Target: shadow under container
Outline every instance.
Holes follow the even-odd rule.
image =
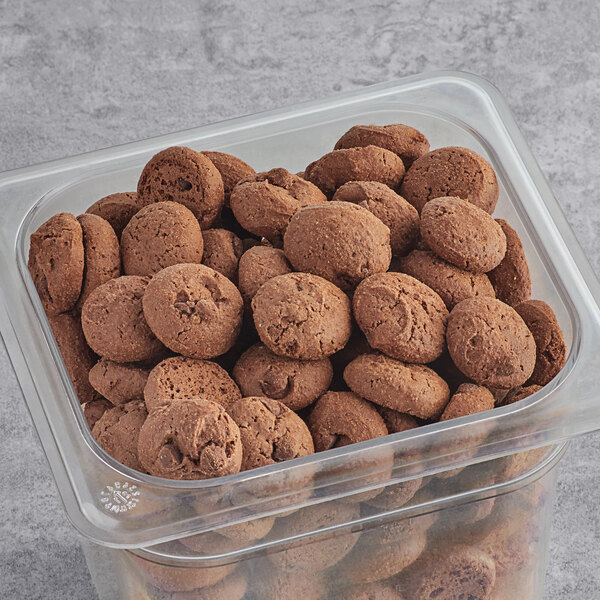
[[[81,537],[100,600],[160,598],[239,599],[445,599],[464,592],[471,598],[541,600],[557,467],[567,439],[599,428],[600,338],[599,285],[499,93],[479,78],[453,72],[412,77],[324,100],[234,120],[0,175],[0,265],[4,279],[1,291],[0,328],[67,513]],[[233,153],[262,171],[280,165],[295,173],[322,154],[353,124],[406,123],[423,131],[434,147],[463,145],[487,157],[499,177],[500,197],[495,216],[508,219],[523,241],[532,274],[534,297],[546,300],[555,311],[570,351],[562,373],[539,392],[513,405],[214,480],[172,481],[141,474],[116,462],[99,447],[90,434],[26,266],[29,235],[56,212],[82,213],[96,199],[114,192],[133,190],[143,165],[155,153],[171,144]]]

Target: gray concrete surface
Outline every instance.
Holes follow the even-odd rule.
[[[0,0],[0,170],[8,169],[331,94],[418,72],[444,68],[470,71],[488,78],[502,90],[594,267],[600,273],[600,168],[598,136],[600,129],[600,10],[595,0],[466,0],[399,2],[373,0],[321,2],[315,0],[222,2],[192,0],[76,2],[69,0],[38,1]],[[49,598],[90,599],[95,597],[76,535],[66,520],[5,351],[0,348],[0,586],[3,598]],[[547,582],[546,599],[591,600],[600,596],[600,435],[575,440],[562,463]]]

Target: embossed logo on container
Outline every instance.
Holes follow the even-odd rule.
[[[135,508],[139,501],[140,493],[136,485],[125,482],[120,482],[116,481],[111,485],[107,485],[101,492],[100,497],[100,501],[107,512],[116,513],[121,513],[129,511]]]

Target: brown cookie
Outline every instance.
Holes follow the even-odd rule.
[[[149,414],[140,432],[138,443],[138,451],[140,462],[151,475],[173,479],[195,480],[222,476],[236,473],[240,471],[242,460],[242,445],[238,427],[220,404],[204,399],[182,400],[168,405]]]
[[[96,288],[88,297],[82,308],[81,321],[86,340],[94,352],[115,362],[135,362],[155,358],[164,351],[164,347],[151,331],[142,313],[142,298],[148,284],[148,279],[136,276],[123,276],[107,282]]]
[[[87,402],[82,406],[85,419],[91,431],[97,422],[107,410],[114,408],[114,405],[106,399],[98,396],[97,399]]]
[[[77,218],[82,228],[85,260],[83,280],[81,293],[75,307],[80,311],[83,304],[89,295],[95,288],[109,280],[121,276],[121,259],[118,239],[111,225],[101,217],[91,214],[83,214]]]
[[[323,277],[344,290],[351,290],[363,279],[375,273],[385,272],[389,267],[391,258],[390,235],[389,228],[370,212],[361,206],[346,202],[332,202],[305,208],[294,215],[285,233],[284,240],[284,252],[291,265],[298,271],[307,272]]]
[[[399,271],[407,274],[417,279],[435,291],[442,299],[449,310],[464,299],[478,296],[495,297],[494,289],[486,274],[469,272],[443,260],[430,250],[413,250],[408,256],[400,258],[397,267]]]
[[[313,441],[309,430],[301,418],[279,401],[261,397],[248,397],[236,402],[229,407],[228,412],[239,427],[243,449],[242,469],[243,471],[308,455],[314,453]]]
[[[508,392],[501,401],[497,403],[497,406],[505,406],[519,401],[532,395],[542,389],[543,386],[534,384],[526,386],[520,386],[513,389]]]
[[[192,212],[183,205],[175,202],[156,202],[143,208],[133,216],[123,231],[121,238],[121,250],[124,272],[128,275],[152,276],[166,267],[183,263],[201,263],[203,255],[203,235],[197,220]]]
[[[239,260],[238,273],[238,286],[244,301],[248,304],[252,299],[258,290],[265,282],[274,277],[292,272],[292,269],[287,260],[283,251],[272,247],[257,245],[245,251]]]
[[[354,126],[343,135],[336,143],[334,147],[335,150],[356,147],[362,147],[372,145],[387,149],[400,157],[407,170],[415,160],[429,152],[430,145],[426,137],[418,130],[404,124],[390,124],[385,126],[369,125],[360,125]]]
[[[78,315],[64,313],[59,315],[49,317],[49,322],[76,394],[81,404],[90,402],[98,397],[88,380],[88,374],[96,359],[92,351],[86,342]]]
[[[255,344],[243,353],[235,365],[232,375],[239,386],[244,396],[265,396],[279,401],[290,409],[297,411],[311,404],[329,388],[333,375],[333,370],[330,360],[326,358],[321,360],[305,361],[279,356],[273,353],[262,344]]]
[[[390,272],[373,275],[364,280],[356,289],[353,299],[353,309],[356,320],[372,348],[379,350],[394,358],[413,363],[428,363],[439,357],[445,349],[445,335],[448,312],[442,299],[430,288],[411,276],[399,273]]]
[[[333,201],[342,201],[355,203],[366,209],[382,221],[390,230],[390,245],[394,255],[405,255],[415,246],[420,235],[420,224],[419,215],[415,208],[385,184],[378,182],[363,182],[351,181],[338,188],[333,197]]]
[[[147,416],[147,412],[144,403],[140,401],[134,401],[107,410],[93,427],[92,434],[100,446],[117,461],[133,469],[144,472],[138,456],[138,436]]]
[[[393,410],[379,405],[378,410],[385,422],[388,429],[389,434],[399,433],[405,431],[413,429],[419,426],[419,422],[411,415]]]
[[[460,303],[452,310],[448,321],[447,336],[448,349],[455,364],[466,376],[481,385],[507,389],[521,385],[527,381],[533,372],[536,359],[536,345],[533,337],[523,320],[513,308],[496,299],[479,297],[465,300]]]
[[[349,338],[351,330],[351,311],[349,299],[341,290],[328,281],[317,276],[305,273],[291,273],[270,279],[258,290],[251,303],[255,325],[261,341],[275,354],[303,360],[317,360],[325,358],[344,347]]]
[[[264,237],[273,242],[280,242],[290,220],[295,213],[303,207],[325,202],[326,198],[320,190],[311,183],[281,168],[277,168],[266,172],[259,173],[253,177],[243,181],[235,187],[231,194],[230,202],[234,215],[243,228],[260,237]]]
[[[144,205],[138,197],[137,192],[125,192],[121,193],[115,193],[102,198],[90,206],[85,213],[96,215],[106,220],[112,227],[118,239],[120,239],[123,230],[130,220]]]
[[[423,209],[421,215],[421,235],[430,248],[439,256],[448,262],[462,269],[476,273],[485,273],[498,266],[506,254],[506,237],[500,225],[487,213],[473,204],[456,197],[445,197],[430,200]]]
[[[463,198],[490,214],[494,211],[498,199],[499,189],[496,176],[490,164],[482,157],[470,149],[458,147],[447,147],[437,149],[417,159],[408,170],[401,186],[400,194],[420,212],[429,200],[447,196]]]
[[[228,410],[234,403],[243,397],[235,383],[223,368],[211,361],[188,358],[177,356],[160,361],[150,372],[143,393],[147,408],[150,413],[166,406],[176,400],[186,399],[203,398],[220,404]]]
[[[495,219],[503,231],[507,241],[507,248],[506,253],[500,264],[489,272],[488,276],[495,290],[497,298],[514,307],[518,304],[531,299],[531,281],[530,272],[521,240],[515,230],[504,219]]]
[[[89,370],[89,381],[94,389],[114,405],[120,405],[131,401],[144,399],[144,389],[150,370],[134,363],[130,364],[113,362],[104,357]]]
[[[490,390],[483,386],[469,383],[465,383],[460,385],[456,392],[452,396],[440,417],[440,421],[444,421],[469,415],[479,412],[493,409],[495,404],[495,400]]]
[[[254,176],[256,173],[252,167],[237,157],[226,153],[215,151],[203,151],[202,154],[208,158],[218,170],[222,177],[224,188],[224,198],[225,206],[229,206],[230,194],[234,187],[242,180]]]
[[[441,414],[448,402],[450,394],[447,384],[434,371],[423,365],[407,364],[380,354],[364,354],[352,361],[344,370],[344,379],[352,391],[375,404],[424,419],[435,419]]]
[[[243,253],[243,245],[241,239],[235,234],[225,229],[214,228],[203,231],[204,245],[204,251],[202,263],[220,273],[232,281],[237,281],[238,263]]]
[[[248,579],[246,574],[242,569],[238,569],[213,585],[185,591],[176,592],[166,591],[155,588],[149,590],[150,600],[242,600],[246,593],[248,585]],[[135,600],[143,600],[136,597]],[[192,571],[197,569],[186,569]]]
[[[380,147],[369,145],[369,146],[337,150],[330,152],[306,167],[304,177],[315,185],[331,199],[336,190],[344,184],[350,181],[377,181],[385,184],[393,189],[397,189],[405,173],[405,168],[401,159],[394,153]]]
[[[169,267],[156,274],[148,285],[143,301],[143,311],[150,327],[157,337],[169,348],[175,352],[193,358],[211,358],[224,354],[232,347],[240,331],[243,311],[243,301],[239,292],[232,282],[219,273],[204,265],[190,264],[181,264]]]
[[[81,225],[73,215],[68,213],[58,213],[40,226],[30,237],[28,268],[46,314],[51,317],[73,309],[80,295],[83,281],[84,257],[83,235]]]
[[[538,300],[530,300],[518,304],[515,309],[525,322],[532,334],[536,345],[536,361],[534,370],[528,383],[544,386],[554,378],[564,366],[566,361],[566,346],[563,334],[552,308],[545,302]]]
[[[138,182],[137,190],[140,201],[144,204],[165,201],[179,202],[191,210],[198,220],[202,229],[209,229],[219,216],[224,202],[224,190],[223,181],[218,169],[206,156],[189,148],[174,146],[159,152],[145,166]]]

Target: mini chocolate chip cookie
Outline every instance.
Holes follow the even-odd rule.
[[[232,281],[237,281],[238,264],[243,252],[243,245],[241,239],[235,234],[225,229],[214,228],[203,231],[204,249],[202,263],[220,273]]]
[[[238,287],[245,302],[248,305],[258,290],[265,282],[274,277],[292,272],[292,268],[285,257],[283,250],[267,246],[257,245],[245,251],[239,260],[238,273]]]
[[[120,405],[131,401],[144,399],[144,389],[150,369],[144,367],[134,363],[117,363],[102,357],[89,371],[89,381],[94,389],[114,405]]]
[[[216,151],[203,151],[202,154],[208,158],[218,170],[222,177],[224,188],[224,198],[225,206],[229,206],[230,195],[232,190],[241,180],[252,177],[256,174],[255,170],[249,165],[239,158],[230,154]]]
[[[132,217],[144,206],[143,202],[138,198],[137,192],[123,192],[111,194],[98,200],[87,209],[86,213],[96,215],[106,220],[112,227],[118,239],[120,239],[123,230]]]
[[[469,383],[465,383],[460,385],[449,401],[439,420],[443,421],[493,409],[495,404],[495,399],[490,390],[483,386]]]
[[[419,422],[411,415],[387,408],[379,405],[378,410],[385,422],[389,433],[392,434],[410,430],[419,426]]]
[[[501,401],[497,403],[497,406],[506,406],[512,404],[530,396],[542,389],[541,385],[532,384],[530,385],[517,387],[509,391]]]

